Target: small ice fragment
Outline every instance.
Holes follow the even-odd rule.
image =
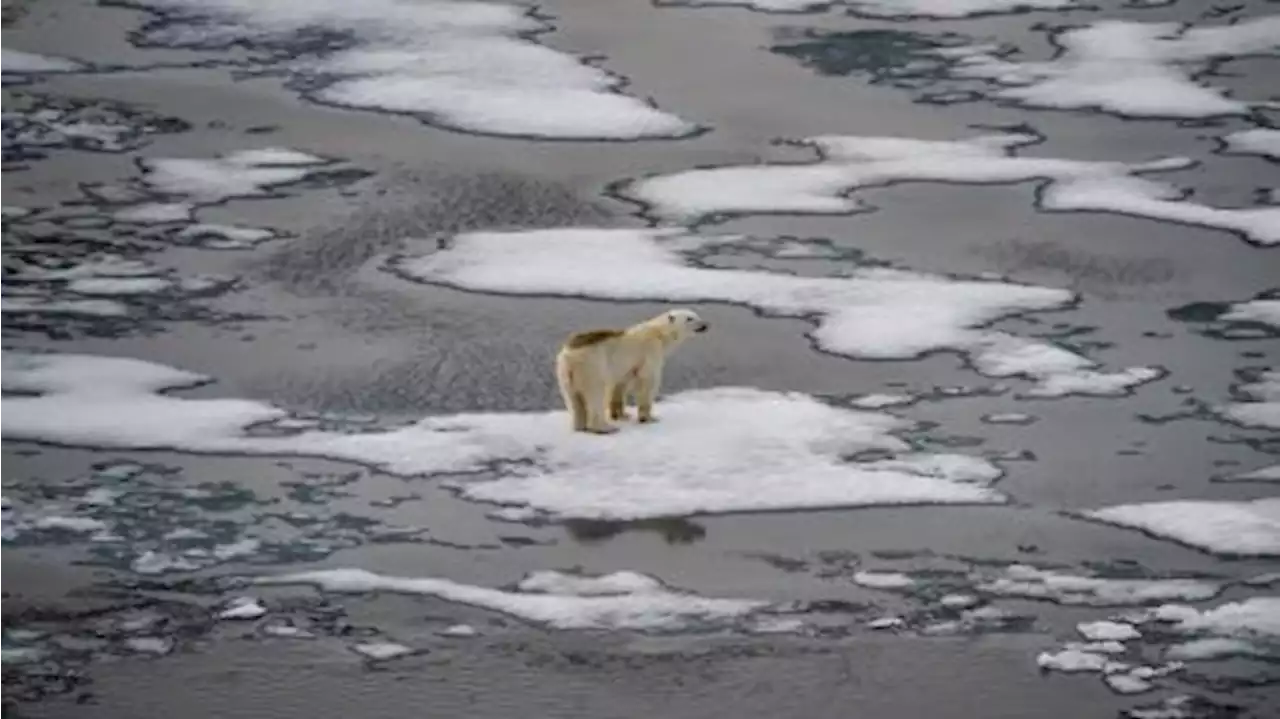
[[[939,604],[948,608],[963,609],[975,606],[982,601],[976,596],[965,594],[952,593],[944,596],[939,599]]]
[[[1082,636],[1091,641],[1125,641],[1141,637],[1141,633],[1130,624],[1110,621],[1096,621],[1077,624],[1077,629]]]
[[[476,628],[468,624],[454,624],[439,631],[437,634],[444,637],[465,638],[477,636],[479,633]]]
[[[876,630],[883,629],[895,629],[905,626],[905,621],[902,617],[894,616],[889,617],[884,617],[869,621],[865,624],[868,628]]]
[[[849,406],[859,409],[871,410],[910,405],[917,401],[918,397],[906,394],[867,394],[849,401]]]
[[[135,653],[161,656],[169,654],[174,648],[174,643],[172,639],[165,637],[131,637],[124,640],[123,645],[130,651]]]
[[[1009,412],[1010,413],[996,413],[983,415],[980,420],[989,424],[999,424],[1028,425],[1033,423],[1037,420],[1033,415]]]
[[[1066,672],[1101,672],[1110,660],[1104,655],[1068,649],[1054,653],[1046,652],[1037,655],[1037,663],[1042,669]]]
[[[916,581],[907,575],[896,572],[872,571],[858,571],[852,577],[853,582],[861,586],[879,589],[900,589],[913,586]]]
[[[1103,654],[1124,654],[1127,650],[1126,646],[1118,641],[1110,640],[1105,641],[1077,642],[1069,642],[1064,645],[1064,649]]]
[[[1204,660],[1212,660],[1236,656],[1270,656],[1266,650],[1246,640],[1221,637],[1211,637],[1196,639],[1171,646],[1164,652],[1167,659],[1191,661]]]
[[[258,599],[250,597],[237,597],[229,602],[217,615],[218,619],[235,620],[250,620],[259,618],[266,614],[268,610]]]
[[[1127,695],[1143,693],[1152,690],[1153,686],[1150,682],[1131,673],[1116,673],[1104,675],[1104,681],[1108,687],[1117,693]]]
[[[356,644],[351,646],[352,651],[374,661],[388,660],[411,654],[416,650],[404,645],[390,642],[368,642]]]

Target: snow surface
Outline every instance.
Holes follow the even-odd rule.
[[[437,125],[479,133],[509,136],[534,136],[558,139],[628,139],[681,137],[695,132],[696,127],[639,99],[621,94],[623,79],[528,38],[552,25],[518,5],[494,2],[373,0],[275,0],[267,3],[242,0],[141,0],[140,5],[179,15],[180,28],[159,28],[148,37],[152,42],[192,48],[208,41],[222,46],[234,40],[276,46],[294,41],[286,68],[301,76],[304,96],[319,102],[358,109],[411,114]],[[354,44],[334,50],[313,50],[318,30],[346,38]]]
[[[83,64],[69,59],[33,53],[3,47],[0,51],[0,72],[7,74],[74,72],[86,68]]]
[[[1174,578],[1166,579],[1125,579],[1079,576],[1023,565],[1009,565],[1001,576],[983,579],[974,585],[975,590],[997,595],[1051,600],[1062,604],[1103,606],[1146,603],[1174,600],[1194,601],[1212,598],[1222,590],[1218,583],[1203,580]]]
[[[1157,537],[1171,539],[1212,553],[1245,556],[1280,556],[1280,498],[1264,498],[1251,501],[1182,500],[1121,505],[1083,512],[1082,516],[1113,525],[1140,530]]]
[[[1052,60],[1016,62],[982,50],[964,57],[953,74],[990,81],[1001,87],[991,95],[996,99],[1026,107],[1071,110],[1095,109],[1127,117],[1203,118],[1251,113],[1252,103],[1230,97],[1222,90],[1209,86],[1193,77],[1209,61],[1216,58],[1275,53],[1280,32],[1280,15],[1271,15],[1213,27],[1187,27],[1171,22],[1145,23],[1107,19],[1084,27],[1069,29],[1054,37],[1062,52]]]
[[[1270,369],[1259,373],[1250,381],[1235,386],[1235,391],[1250,400],[1231,403],[1214,408],[1219,415],[1232,422],[1246,427],[1259,428],[1280,429],[1280,370]]]
[[[1141,637],[1141,633],[1129,623],[1102,620],[1101,621],[1087,622],[1077,624],[1077,631],[1085,638],[1092,641],[1125,641]]]
[[[467,290],[516,295],[578,296],[602,299],[677,302],[723,302],[752,307],[768,315],[811,318],[818,324],[810,338],[823,351],[857,358],[902,359],[945,349],[966,352],[977,371],[991,377],[1025,376],[1037,382],[1027,396],[1056,397],[1074,394],[1113,396],[1162,375],[1156,368],[1136,367],[1113,373],[1099,372],[1094,362],[1058,346],[984,328],[988,323],[1013,314],[1062,307],[1074,298],[1069,291],[995,281],[961,279],[888,268],[855,268],[842,277],[809,277],[755,270],[706,268],[695,265],[689,254],[709,244],[724,246],[736,238],[693,235],[677,229],[621,229],[565,228],[540,230],[466,233],[452,237],[445,249],[424,241],[434,252],[392,258],[390,269],[413,280]]]
[[[1223,154],[1244,155],[1255,155],[1273,159],[1280,159],[1280,130],[1267,128],[1254,128],[1247,130],[1233,132],[1223,137],[1224,145]]]
[[[817,149],[822,159],[812,164],[764,164],[697,169],[632,181],[619,189],[619,195],[645,205],[652,216],[670,221],[694,222],[732,214],[786,213],[847,214],[868,209],[855,194],[860,189],[907,182],[940,182],[960,184],[1005,184],[1047,181],[1038,194],[1036,207],[1048,211],[1089,211],[1114,213],[1227,230],[1263,246],[1280,243],[1280,207],[1217,208],[1191,202],[1174,186],[1145,177],[1151,173],[1185,169],[1194,163],[1187,158],[1174,157],[1142,163],[1129,163],[1015,156],[1014,150],[1040,141],[1036,135],[1001,132],[959,140],[931,140],[878,136],[818,136],[799,141]]]
[[[680,630],[701,625],[731,623],[767,606],[765,602],[741,599],[708,598],[669,590],[655,580],[646,587],[634,586],[631,591],[613,594],[592,594],[506,591],[458,583],[446,579],[385,576],[359,569],[330,569],[259,578],[261,584],[309,584],[330,592],[358,593],[383,591],[425,595],[500,612],[534,623],[561,629],[596,629],[662,631]],[[599,579],[606,585],[629,586],[634,583],[631,577],[616,582],[607,575]]]
[[[912,424],[892,416],[833,407],[806,395],[727,387],[685,392],[662,399],[659,424],[627,427],[607,439],[571,432],[565,411],[433,416],[399,429],[351,434],[318,429],[285,436],[248,436],[248,426],[286,418],[284,411],[259,402],[230,399],[183,398],[158,392],[205,383],[203,376],[139,360],[81,355],[5,352],[2,379],[5,392],[40,392],[39,396],[12,396],[2,418],[6,440],[30,439],[101,448],[164,449],[197,453],[311,456],[353,461],[402,475],[497,472],[497,477],[455,481],[463,498],[528,508],[557,517],[628,519],[702,513],[925,503],[1000,503],[1005,498],[991,487],[1001,471],[983,459],[961,455],[917,453],[891,433]],[[871,448],[896,453],[897,457],[853,464],[844,458]]]
[[[1280,300],[1265,300],[1259,299],[1231,304],[1226,313],[1222,314],[1218,319],[1228,321],[1250,321],[1264,323],[1280,330]]]

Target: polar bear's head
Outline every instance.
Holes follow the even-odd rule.
[[[708,330],[708,324],[694,311],[687,309],[674,309],[663,314],[667,322],[675,327],[680,336],[686,336],[692,333],[702,333]]]

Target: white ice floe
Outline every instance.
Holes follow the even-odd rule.
[[[624,79],[532,40],[533,34],[552,28],[551,22],[518,5],[495,2],[370,0],[355,3],[344,0],[278,0],[270,3],[239,0],[142,0],[141,5],[167,13],[176,27],[158,27],[147,36],[151,42],[181,47],[211,41],[222,46],[238,40],[252,48],[259,43],[277,48],[297,38],[283,67],[305,78],[303,96],[323,103],[364,110],[406,113],[440,126],[487,134],[572,139],[630,139],[679,137],[693,133],[698,128],[639,99],[621,93]],[[315,35],[320,32],[344,37],[343,47],[316,49]]]
[[[217,613],[218,619],[231,620],[250,620],[257,619],[265,615],[268,611],[265,605],[258,599],[251,597],[237,597],[229,602],[224,608]]]
[[[1036,661],[1038,666],[1046,670],[1053,670],[1070,673],[1079,672],[1101,672],[1112,660],[1106,655],[1072,649],[1065,649],[1057,652],[1043,652],[1037,656]]]
[[[877,630],[886,629],[897,629],[905,626],[907,622],[901,617],[892,616],[875,619],[867,622],[866,625],[869,629]]]
[[[1121,505],[1083,512],[1082,516],[1105,523],[1140,530],[1160,538],[1170,539],[1217,554],[1248,556],[1280,556],[1280,498],[1264,498],[1250,501],[1182,500]]]
[[[1230,482],[1280,482],[1280,463],[1278,463],[1248,471],[1227,475],[1217,478],[1217,481]]]
[[[409,655],[415,652],[412,648],[401,644],[390,642],[365,642],[352,645],[351,650],[368,659],[376,661],[384,661]]]
[[[699,267],[690,255],[709,244],[724,246],[735,241],[732,236],[701,236],[674,229],[559,228],[543,230],[465,233],[451,238],[444,249],[423,241],[434,251],[392,258],[390,269],[416,281],[475,291],[517,295],[578,296],[611,300],[642,300],[672,302],[721,302],[750,306],[768,315],[810,318],[818,324],[810,335],[815,345],[828,352],[857,358],[904,359],[939,350],[963,351],[981,374],[996,377],[1024,376],[1037,382],[1026,395],[1053,398],[1070,394],[1114,396],[1162,376],[1157,368],[1139,367],[1111,373],[1097,371],[1097,363],[1056,345],[1035,341],[986,328],[989,323],[1014,314],[1062,307],[1074,298],[1069,291],[990,280],[961,279],[888,268],[855,268],[842,277],[809,277],[755,270]]]
[[[45,297],[27,296],[11,296],[0,299],[0,312],[7,314],[52,314],[97,317],[120,317],[128,315],[128,308],[119,302],[103,299],[72,299],[62,300]]]
[[[1161,579],[1128,579],[1080,576],[1023,565],[1010,565],[1003,570],[1002,574],[994,577],[976,577],[975,590],[995,595],[1049,600],[1064,604],[1101,606],[1151,603],[1174,600],[1195,601],[1212,598],[1222,590],[1221,584],[1205,580],[1177,578]]]
[[[860,571],[853,574],[852,581],[861,586],[879,589],[905,589],[915,585],[915,580],[906,574],[895,572],[873,571]]]
[[[556,594],[567,594],[579,596],[606,596],[657,591],[662,589],[661,583],[651,576],[629,571],[621,571],[599,576],[592,576],[554,571],[537,571],[526,576],[515,585],[519,591],[529,593]]]
[[[1125,667],[1118,665],[1111,671],[1104,670],[1104,681],[1108,687],[1117,693],[1126,695],[1143,693],[1156,688],[1152,681],[1181,670],[1185,666],[1180,662],[1175,661],[1159,666],[1149,666]]]
[[[77,446],[322,457],[358,462],[401,475],[493,472],[497,477],[456,480],[458,492],[469,499],[530,508],[557,517],[629,519],[699,513],[930,503],[1000,503],[1006,498],[991,487],[1000,469],[974,456],[918,454],[891,433],[912,424],[892,416],[838,408],[806,395],[730,387],[692,391],[666,397],[659,403],[659,424],[627,427],[607,440],[571,431],[565,411],[434,416],[398,429],[356,434],[316,430],[285,436],[250,436],[247,427],[285,418],[286,412],[262,403],[230,399],[183,398],[159,392],[205,383],[203,376],[139,360],[103,357],[5,352],[2,378],[5,391],[43,394],[10,397],[2,419],[5,440],[42,440]],[[899,454],[894,458],[858,463],[844,458],[871,448]]]
[[[811,11],[833,5],[846,5],[857,15],[876,18],[897,19],[954,19],[1037,10],[1060,10],[1083,6],[1085,0],[658,0],[657,5],[700,6],[741,6],[764,12],[787,13]]]
[[[1257,638],[1273,641],[1280,639],[1280,596],[1259,596],[1220,605],[1202,612],[1188,607],[1178,613],[1173,629],[1182,633],[1220,637]]]
[[[130,206],[115,211],[112,215],[113,220],[120,223],[145,225],[190,222],[194,208],[193,204],[178,202],[169,203],[155,202],[149,202]]]
[[[1247,130],[1233,132],[1223,137],[1223,154],[1242,155],[1255,155],[1273,159],[1280,159],[1280,130],[1268,128],[1255,128]]]
[[[1218,317],[1219,320],[1232,321],[1248,321],[1264,323],[1280,330],[1280,299],[1257,299],[1232,304],[1227,311]]]
[[[471,638],[479,635],[479,631],[474,627],[468,624],[454,624],[443,629],[437,632],[438,635],[453,638]]]
[[[1015,149],[1036,143],[1040,138],[1024,133],[1000,133],[959,140],[924,140],[901,137],[857,136],[818,136],[799,141],[818,150],[821,160],[810,164],[765,164],[696,169],[632,181],[619,188],[619,195],[644,205],[651,216],[672,221],[693,222],[737,214],[785,213],[844,214],[868,210],[856,193],[859,189],[909,182],[935,182],[963,184],[1044,183],[1036,199],[1038,208],[1048,211],[1089,211],[1114,213],[1231,231],[1258,245],[1280,244],[1280,207],[1217,208],[1188,201],[1177,187],[1145,176],[1151,173],[1184,169],[1194,164],[1189,158],[1173,157],[1137,163],[1014,156]]]
[[[1168,647],[1164,656],[1169,659],[1187,661],[1208,661],[1232,657],[1266,657],[1272,655],[1263,648],[1247,640],[1223,637],[1208,637],[1179,643]]]
[[[271,188],[298,182],[314,172],[318,166],[330,164],[331,160],[284,148],[262,148],[234,152],[222,157],[209,159],[187,158],[146,158],[139,161],[145,174],[143,180],[148,187],[169,197],[182,198],[199,205],[214,204],[230,198],[260,197],[269,195]]]
[[[857,409],[872,410],[912,405],[919,400],[917,396],[904,394],[868,394],[850,400],[848,405]]]
[[[1125,641],[1141,637],[1141,633],[1132,625],[1127,623],[1104,620],[1078,623],[1076,629],[1085,638],[1092,641]]]
[[[766,607],[766,602],[742,599],[710,598],[673,591],[655,581],[646,587],[634,586],[631,591],[613,594],[592,594],[507,591],[459,583],[445,579],[385,576],[359,569],[331,569],[261,578],[257,582],[265,584],[309,584],[333,592],[358,593],[383,591],[425,595],[500,612],[534,623],[561,629],[593,629],[670,631],[702,626],[724,626]],[[635,584],[629,578],[616,586]],[[607,584],[612,584],[607,575],[601,579]]]
[[[74,294],[105,296],[125,296],[154,294],[172,289],[173,283],[168,279],[160,277],[86,277],[73,280],[66,285],[66,289]]]
[[[938,604],[944,607],[952,609],[967,609],[975,606],[981,603],[981,599],[973,595],[956,593],[952,593],[943,596],[938,600]]]
[[[249,248],[277,237],[276,233],[269,229],[227,225],[201,223],[187,226],[173,234],[173,238],[181,244],[193,244],[214,249],[236,249]]]
[[[1104,641],[1076,642],[1068,642],[1063,647],[1064,649],[1099,654],[1106,654],[1110,655],[1126,653],[1127,649],[1125,645],[1118,641],[1112,640]]]
[[[1245,427],[1258,428],[1280,429],[1280,370],[1270,369],[1257,373],[1246,382],[1234,386],[1235,392],[1247,399],[1215,407],[1214,411],[1226,420]]]
[[[0,72],[7,74],[34,74],[72,72],[85,69],[86,65],[73,60],[23,51],[10,48],[2,48],[0,52]]]
[[[1191,27],[1169,22],[1145,23],[1107,19],[1084,27],[1069,29],[1054,37],[1062,51],[1052,60],[1016,62],[994,53],[978,51],[963,58],[960,65],[952,70],[955,76],[987,80],[999,87],[990,94],[995,99],[1028,107],[1063,109],[1094,109],[1129,117],[1203,118],[1224,115],[1244,115],[1252,111],[1252,102],[1233,98],[1193,77],[1212,59],[1275,53],[1280,35],[1280,15],[1270,15],[1212,27]]]
[[[994,424],[1030,425],[1037,420],[1035,416],[1023,413],[1011,413],[996,413],[984,415],[979,419],[985,423]]]
[[[103,532],[109,529],[108,525],[103,521],[89,517],[69,516],[62,516],[52,515],[33,519],[27,524],[32,528],[42,530],[53,530],[77,533],[90,533]]]

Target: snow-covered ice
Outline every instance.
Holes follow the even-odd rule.
[[[1257,596],[1234,602],[1229,602],[1207,610],[1199,611],[1192,608],[1188,611],[1180,612],[1173,626],[1174,630],[1189,634],[1221,637],[1256,638],[1274,642],[1280,638],[1280,596]]]
[[[1227,311],[1218,317],[1219,320],[1230,321],[1248,321],[1264,323],[1280,330],[1280,299],[1256,299],[1232,304]]]
[[[234,152],[218,158],[146,158],[138,160],[144,172],[143,182],[154,191],[169,197],[182,198],[201,205],[214,204],[230,198],[259,197],[270,195],[270,188],[298,182],[314,172],[317,167],[330,164],[331,160],[284,148],[259,148]]]
[[[178,202],[148,202],[121,208],[112,214],[112,219],[119,223],[147,225],[190,222],[194,208],[193,204]]]
[[[874,393],[861,396],[850,400],[848,405],[857,409],[872,410],[912,405],[919,400],[917,396],[905,394]]]
[[[495,2],[370,0],[354,3],[343,0],[285,0],[251,3],[240,0],[144,0],[138,4],[166,13],[169,22],[144,31],[149,42],[176,47],[228,46],[234,42],[273,49],[288,47],[291,58],[281,66],[293,73],[304,97],[323,103],[357,109],[409,114],[435,125],[477,133],[575,140],[598,139],[620,140],[681,137],[697,132],[697,127],[645,101],[622,93],[623,78],[532,40],[534,34],[551,28],[551,23],[520,5]],[[313,38],[317,31],[335,34],[348,40],[342,48],[316,50]]]
[[[609,594],[565,592],[560,593],[507,591],[459,583],[445,579],[385,576],[359,569],[329,569],[259,578],[257,582],[265,584],[309,584],[330,592],[358,593],[383,591],[434,596],[444,600],[497,611],[534,623],[561,629],[597,629],[659,631],[675,631],[707,625],[728,625],[768,606],[766,602],[743,599],[711,598],[673,591],[655,580],[647,586],[638,586],[630,577],[615,584],[607,575],[601,578],[604,584],[618,587],[631,586],[631,591]],[[571,590],[583,587],[567,579],[563,587]]]
[[[1169,539],[1213,553],[1236,556],[1280,556],[1280,498],[1264,498],[1251,501],[1202,500],[1181,500],[1119,505],[1080,513],[1086,518],[1123,527],[1137,529],[1157,537]]]
[[[986,328],[986,324],[1013,314],[1063,307],[1074,298],[1069,291],[990,280],[959,279],[889,268],[855,268],[842,277],[809,277],[747,269],[716,269],[697,266],[690,254],[709,244],[724,246],[734,237],[693,235],[678,229],[624,229],[562,228],[542,230],[464,233],[450,238],[442,250],[436,242],[420,242],[433,251],[392,257],[388,265],[396,273],[418,281],[466,290],[517,295],[542,295],[673,302],[723,302],[752,307],[768,315],[811,318],[818,324],[809,337],[823,351],[857,358],[904,359],[939,350],[963,351],[981,374],[994,377],[1024,376],[1037,382],[1025,395],[1055,398],[1069,394],[1116,396],[1163,375],[1155,367],[1136,367],[1114,372],[1099,371],[1095,362],[1059,346]]]
[[[1229,482],[1280,482],[1280,463],[1278,463],[1251,470],[1222,476],[1216,479],[1218,481]]]
[[[880,589],[902,589],[911,587],[915,585],[915,580],[904,573],[879,571],[858,571],[852,577],[853,582],[864,587]]]
[[[1127,650],[1125,645],[1118,641],[1112,640],[1106,640],[1104,641],[1076,642],[1069,642],[1063,645],[1063,649],[1100,654],[1124,654]]]
[[[1088,211],[1113,213],[1231,231],[1258,245],[1280,244],[1280,207],[1219,208],[1188,201],[1177,187],[1146,177],[1152,173],[1184,169],[1195,164],[1186,157],[1171,157],[1137,163],[1015,156],[1016,149],[1037,143],[1040,137],[1024,133],[998,133],[957,140],[925,140],[902,137],[868,136],[815,136],[797,142],[815,148],[821,159],[811,164],[762,164],[695,169],[631,181],[617,188],[618,195],[641,204],[654,218],[689,223],[730,215],[779,213],[844,214],[868,210],[856,190],[906,182],[936,182],[960,184],[989,184],[1044,183],[1036,195],[1037,208],[1047,211]]]
[[[253,400],[180,398],[159,392],[206,383],[204,376],[139,360],[91,356],[6,352],[2,358],[4,391],[44,394],[11,397],[2,418],[6,440],[30,439],[101,448],[166,449],[198,453],[308,456],[353,461],[403,475],[498,472],[496,477],[455,480],[462,496],[479,501],[525,507],[557,517],[632,519],[700,513],[931,503],[1000,503],[1006,498],[991,487],[1001,471],[983,459],[963,455],[918,453],[891,433],[912,426],[901,418],[831,406],[807,395],[728,387],[683,392],[662,399],[658,409],[662,422],[648,427],[627,427],[608,441],[571,431],[565,411],[432,416],[404,428],[354,434],[314,429],[287,436],[249,436],[246,427],[286,418],[285,411]],[[844,458],[871,448],[898,455],[859,464]]]
[[[173,284],[170,280],[160,277],[86,277],[70,281],[65,288],[72,293],[86,295],[111,296],[149,295],[172,289]]]
[[[453,638],[471,638],[479,635],[479,631],[471,625],[467,624],[453,624],[437,632],[438,635]]]
[[[1248,380],[1233,387],[1236,393],[1243,396],[1244,400],[1215,407],[1214,411],[1220,416],[1233,423],[1252,428],[1280,429],[1280,370],[1270,369],[1264,371],[1252,373]]]
[[[186,226],[174,233],[173,238],[181,244],[194,244],[213,249],[238,249],[249,248],[277,237],[276,233],[269,229],[228,225],[201,223]]]
[[[1208,638],[1195,639],[1169,646],[1165,652],[1165,658],[1186,661],[1208,661],[1231,657],[1264,657],[1273,655],[1261,647],[1247,640],[1222,637],[1206,637]]]
[[[265,615],[268,611],[261,601],[254,597],[235,597],[221,610],[217,614],[218,619],[231,620],[250,620],[257,619]]]
[[[1273,159],[1280,159],[1280,130],[1269,128],[1254,128],[1231,133],[1223,137],[1224,148],[1222,154],[1243,155],[1255,155]]]
[[[1037,656],[1036,661],[1038,666],[1046,670],[1053,670],[1070,673],[1077,672],[1101,672],[1112,660],[1106,655],[1071,649],[1065,649],[1057,652],[1043,652]]]
[[[1026,565],[1009,565],[996,577],[982,577],[974,586],[975,590],[997,595],[1051,600],[1062,604],[1104,606],[1113,605],[1142,604],[1175,600],[1194,601],[1212,598],[1222,590],[1221,584],[1205,580],[1180,578],[1154,579],[1130,579],[1080,576]]]
[[[1086,639],[1093,641],[1125,641],[1138,638],[1142,635],[1133,625],[1127,623],[1104,620],[1090,622],[1084,622],[1077,624],[1077,631]]]
[[[365,642],[352,645],[350,650],[370,660],[379,661],[389,660],[414,653],[414,649],[401,644],[390,642]]]
[[[1251,113],[1254,103],[1234,97],[1193,77],[1212,59],[1275,53],[1280,32],[1280,14],[1246,19],[1228,25],[1189,27],[1169,22],[1144,23],[1120,20],[1103,20],[1084,27],[1067,29],[1053,38],[1062,51],[1051,60],[1018,62],[980,50],[965,57],[951,72],[960,77],[984,79],[1000,87],[991,93],[992,98],[1026,107],[1071,110],[1094,109],[1129,117],[1202,118]]]

